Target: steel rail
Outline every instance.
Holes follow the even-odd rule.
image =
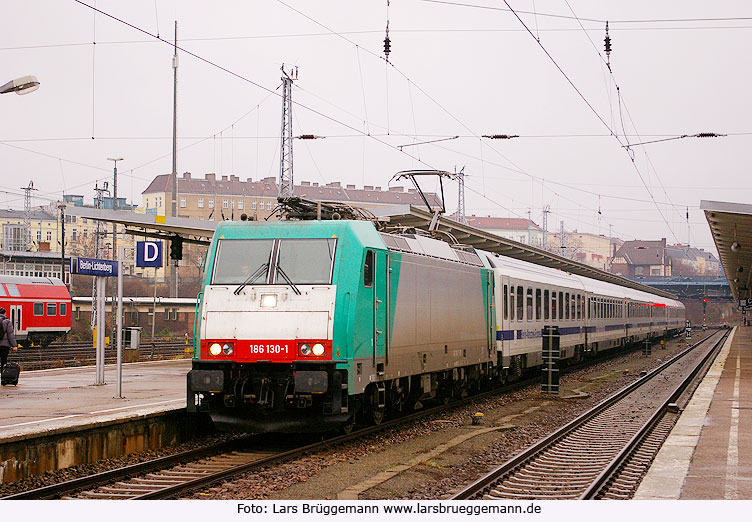
[[[710,339],[716,333],[713,333],[689,347],[664,363],[643,377],[618,391],[578,417],[519,453],[506,462],[456,493],[450,499],[455,500],[466,500],[478,494],[494,483],[500,478],[552,445],[606,409],[619,401],[644,384],[651,380],[665,369]]]
[[[298,456],[402,425],[425,417],[471,404],[492,397],[517,390],[539,382],[541,377],[537,376],[516,382],[505,386],[407,415],[373,426],[359,429],[351,433],[330,438],[234,467],[177,485],[131,497],[133,499],[156,499],[169,498],[181,493],[219,482],[233,476],[294,458]],[[215,455],[221,452],[239,448],[253,439],[254,435],[209,447],[186,451],[181,453],[123,467],[7,496],[0,499],[35,499],[39,500],[55,498],[87,488],[94,488],[147,473],[164,470],[169,467]],[[599,354],[596,358],[566,367],[567,372],[608,360],[624,353],[624,350],[609,350]],[[640,348],[636,345],[630,349]]]
[[[677,385],[669,397],[657,408],[655,412],[625,446],[582,494],[580,500],[595,499],[609,481],[617,475],[621,466],[628,460],[640,444],[650,432],[660,421],[665,414],[669,404],[676,402],[708,361],[716,357],[730,333],[726,331],[713,347],[694,368],[682,382]]]

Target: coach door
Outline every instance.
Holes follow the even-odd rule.
[[[9,317],[14,329],[14,332],[17,334],[22,331],[22,305],[11,305],[10,308],[10,317]]]
[[[390,335],[388,319],[389,315],[389,296],[390,292],[389,269],[389,253],[384,251],[368,250],[366,254],[366,288],[370,287],[370,296],[372,304],[372,328],[371,337],[373,366],[379,374],[383,373],[385,364],[388,364],[389,354],[389,339]]]
[[[497,306],[497,314],[500,319],[498,322],[496,335],[497,345],[497,349],[501,350],[503,356],[510,357],[513,338],[513,330],[511,324],[512,315],[515,311],[511,299],[511,289],[509,277],[502,276],[500,279],[500,290],[498,293],[501,302]],[[505,359],[504,364],[509,364]]]

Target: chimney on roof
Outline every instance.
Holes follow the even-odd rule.
[[[248,183],[252,183],[252,177],[251,179],[250,177],[246,179],[247,184]]]
[[[240,181],[238,176],[234,175],[231,175],[230,177],[230,181]]]
[[[228,181],[228,176],[222,176],[221,179],[223,181]]]
[[[373,186],[368,186],[364,185],[363,190],[369,191],[373,191]]]
[[[311,186],[311,183],[308,181],[301,181],[300,185],[303,186],[307,187]]]
[[[261,180],[262,183],[269,184],[273,184],[276,182],[276,178],[272,176],[273,177],[266,177]]]
[[[404,187],[400,186],[392,186],[394,187],[389,187],[389,191],[392,192],[402,192],[404,191]]]
[[[374,190],[377,191],[381,191],[381,187],[380,186],[376,186]]]
[[[316,182],[313,182],[312,185],[313,187],[317,187],[320,185]]]
[[[326,184],[326,187],[337,188],[341,187],[341,183],[339,182],[331,182]]]
[[[216,174],[214,173],[209,173],[205,174],[205,180],[208,181],[215,182],[216,180]]]
[[[183,179],[191,179],[191,173],[189,172],[184,172],[183,175]]]
[[[348,184],[347,186],[346,184],[346,189],[350,190],[354,190],[355,189],[355,185],[352,185]]]
[[[408,193],[415,193],[417,192],[416,189],[410,188],[409,190],[408,188]]]

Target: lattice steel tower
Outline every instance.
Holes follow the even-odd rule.
[[[298,68],[290,69],[289,73],[285,70],[284,63],[282,67],[283,106],[281,127],[280,162],[279,188],[278,197],[292,197],[294,188],[293,167],[293,147],[292,124],[292,89],[293,81],[298,79]]]
[[[468,224],[466,217],[465,194],[465,185],[464,180],[465,176],[463,167],[459,173],[455,172],[455,176],[458,183],[458,204],[456,216],[456,221],[462,224]]]
[[[24,193],[24,225],[23,249],[27,251],[31,251],[31,195],[32,191],[38,190],[33,187],[33,181],[30,181],[27,187],[23,187]]]

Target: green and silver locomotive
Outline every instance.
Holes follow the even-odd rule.
[[[198,300],[195,351],[188,383],[188,411],[208,411],[218,428],[254,431],[325,431],[358,423],[379,423],[387,412],[408,409],[429,398],[447,399],[483,385],[491,379],[497,362],[494,275],[487,261],[474,251],[454,248],[447,243],[419,235],[381,234],[370,221],[330,221],[224,222],[218,225],[207,257],[203,290]]]

